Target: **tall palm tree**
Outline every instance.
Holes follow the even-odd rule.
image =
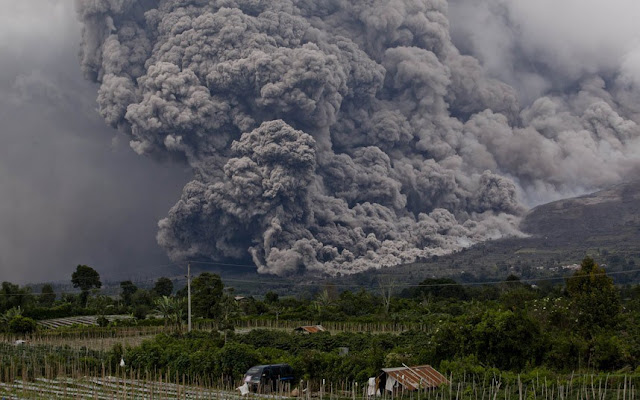
[[[328,290],[325,288],[322,292],[318,293],[316,300],[314,302],[315,307],[317,312],[319,312],[326,307],[331,305],[333,304],[333,300],[332,300]]]
[[[176,324],[178,329],[182,328],[182,323],[184,319],[184,311],[186,302],[186,298],[172,298],[172,321]]]
[[[165,296],[163,296],[155,300],[156,311],[162,315],[165,323],[165,328],[168,323],[175,324],[178,329],[181,328],[184,315],[185,298],[176,298]]]
[[[166,327],[172,316],[174,311],[174,300],[167,296],[163,296],[155,300],[156,311],[161,314],[164,320],[164,326]]]
[[[3,326],[7,326],[11,320],[17,316],[22,316],[23,312],[20,306],[9,309],[4,314],[0,315],[0,322]]]

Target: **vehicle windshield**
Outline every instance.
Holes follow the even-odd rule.
[[[247,371],[246,375],[258,375],[261,373],[262,369],[261,367],[252,367]]]

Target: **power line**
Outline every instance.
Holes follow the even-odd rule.
[[[248,268],[257,269],[257,266],[253,265],[243,264],[223,263],[217,262],[195,261],[190,261],[191,263],[196,264],[214,265],[225,266],[244,267]]]
[[[640,272],[640,268],[631,270],[607,272],[592,274],[581,276],[560,276],[544,278],[533,278],[510,281],[497,281],[499,280],[462,283],[443,283],[423,284],[397,283],[377,286],[384,288],[407,288],[465,286],[475,286],[488,285],[507,284],[536,283],[550,281],[558,281],[565,280],[569,278],[589,278],[593,276],[603,276],[616,275]],[[274,285],[291,286],[303,286],[307,287],[316,286],[321,286],[323,283],[283,281],[269,283]],[[231,282],[257,284],[262,284],[266,283],[257,279],[243,279],[229,278],[222,281],[225,282]],[[39,296],[39,293],[0,293],[0,296]],[[364,285],[350,284],[344,284],[329,282],[324,283],[333,286],[350,288],[355,287],[364,287]],[[80,294],[81,290],[76,292],[54,292],[53,294],[59,295],[70,294]],[[169,278],[167,279],[179,281],[186,279],[182,276]],[[154,282],[157,278],[147,280]],[[139,283],[144,281],[136,281]]]
[[[404,287],[426,287],[449,286],[455,286],[457,285],[468,286],[502,284],[535,283],[540,282],[565,280],[571,278],[573,279],[578,278],[589,278],[593,276],[605,276],[622,274],[640,272],[639,268],[634,270],[619,271],[590,274],[582,276],[560,276],[544,278],[535,278],[521,279],[510,281],[496,281],[474,282],[470,282],[462,284],[458,283],[428,284],[402,285]]]

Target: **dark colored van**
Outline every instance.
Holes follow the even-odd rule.
[[[285,390],[285,384],[293,382],[294,378],[292,368],[287,364],[277,364],[273,365],[260,365],[250,368],[246,373],[244,377],[244,382],[248,384],[250,390],[263,393],[265,392]]]

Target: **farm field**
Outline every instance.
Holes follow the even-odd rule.
[[[346,380],[333,382],[322,379],[301,380],[293,397],[291,391],[277,395],[250,394],[244,397],[235,389],[239,384],[238,377],[190,377],[170,370],[162,372],[147,369],[141,370],[130,369],[127,354],[123,355],[122,363],[127,360],[126,364],[119,364],[120,356],[114,359],[112,353],[104,349],[90,346],[101,340],[105,342],[112,340],[116,342],[134,338],[142,340],[146,335],[133,335],[146,329],[138,328],[120,328],[112,338],[89,339],[87,335],[73,339],[69,337],[60,340],[73,340],[73,345],[57,346],[29,343],[18,345],[0,342],[0,398],[5,399],[237,399],[245,398],[269,399],[301,397],[307,399],[372,399],[367,393],[367,382]],[[477,372],[452,373],[446,377],[453,383],[433,390],[387,392],[382,390],[380,399],[440,400],[638,400],[640,378],[635,374],[613,373],[588,375],[571,373],[549,375],[548,371],[531,372],[522,376],[518,374],[503,374],[493,369],[492,376]],[[151,327],[146,327],[147,334],[151,336]],[[243,359],[237,359],[236,363],[242,363]]]
[[[114,345],[119,344],[125,347],[132,347],[139,346],[144,340],[151,339],[156,335],[152,334],[142,334],[131,336],[107,337],[83,338],[70,338],[47,336],[38,337],[30,343],[35,345],[66,346],[73,348],[87,348],[93,350],[105,351],[111,349]]]
[[[104,377],[96,378],[87,377],[79,379],[63,378],[52,379],[38,378],[32,381],[15,380],[11,383],[0,383],[0,394],[7,399],[98,399],[102,400],[113,399],[213,399],[238,399],[242,398],[239,393],[231,390],[216,390],[190,385],[183,385],[164,382],[148,381],[110,377]],[[277,396],[261,396],[253,395],[252,398],[277,398]]]
[[[89,327],[73,329],[53,330],[41,330],[36,333],[27,336],[27,344],[34,345],[67,346],[75,349],[86,348],[93,350],[105,351],[111,349],[115,344],[119,344],[125,347],[129,346],[132,347],[140,345],[144,340],[149,339],[160,333],[171,332],[170,328],[158,327],[124,327],[115,329],[111,328]],[[5,336],[3,341],[13,343],[13,337],[9,336]]]
[[[37,322],[40,327],[53,329],[63,327],[71,327],[75,325],[92,326],[97,326],[99,317],[94,315],[92,316],[81,316],[61,318],[41,320]],[[104,317],[110,322],[124,320],[130,320],[134,318],[127,315],[108,315]]]
[[[145,340],[150,339],[161,333],[169,333],[177,331],[175,327],[155,326],[124,327],[114,328],[103,328],[92,325],[74,328],[77,324],[61,325],[62,329],[51,328],[43,329],[26,337],[29,344],[34,345],[67,346],[74,348],[86,348],[105,351],[110,349],[116,344],[133,347],[140,345]],[[412,329],[427,329],[422,324],[400,323],[396,324],[390,323],[325,322],[323,326],[330,332],[346,332],[399,333]],[[256,329],[265,329],[290,332],[297,327],[307,325],[313,325],[313,321],[293,321],[249,320],[247,321],[236,321],[234,333],[239,334],[244,334]],[[209,323],[197,323],[193,325],[200,331],[210,331],[214,329]],[[13,343],[17,336],[9,335],[4,335],[0,340],[7,343]],[[48,323],[53,320],[38,321]]]
[[[435,390],[402,391],[393,393],[383,390],[372,396],[366,385],[342,383],[336,384],[311,385],[301,381],[302,395],[298,390],[273,394],[250,393],[243,395],[231,385],[220,384],[216,385],[178,384],[160,380],[150,380],[109,376],[93,377],[87,376],[78,378],[69,378],[61,377],[50,379],[40,377],[30,380],[16,379],[10,382],[0,382],[0,394],[3,399],[98,399],[102,400],[113,399],[156,399],[160,400],[179,399],[189,400],[206,399],[234,400],[245,399],[282,399],[291,398],[340,400],[377,398],[385,400],[401,399],[414,400],[476,400],[480,399],[495,400],[501,399],[508,400],[538,399],[553,400],[636,400],[638,396],[637,383],[628,377],[584,378],[580,379],[576,376],[576,385],[571,381],[561,384],[538,378],[525,383],[519,379],[515,382],[503,382],[497,377],[488,384],[480,384],[474,380],[466,381],[467,377]]]
[[[246,372],[258,365],[287,364],[294,370],[289,394],[299,398],[368,399],[368,389],[383,388],[382,398],[449,400],[636,400],[640,373],[640,286],[616,286],[594,259],[585,257],[579,267],[559,283],[533,285],[511,275],[499,282],[463,285],[452,279],[427,279],[399,291],[392,282],[375,292],[342,290],[328,285],[310,298],[282,297],[272,291],[262,299],[235,296],[234,288],[226,289],[218,276],[204,272],[193,281],[195,295],[193,332],[187,332],[184,297],[179,293],[169,296],[134,287],[130,282],[123,282],[121,300],[98,295],[63,304],[49,296],[33,297],[27,290],[5,283],[5,290],[12,292],[1,318],[8,322],[0,337],[0,397],[11,398],[236,398]],[[388,380],[389,370],[429,365],[446,377],[443,387],[426,390],[422,381],[410,388],[403,383],[404,375]],[[86,315],[103,310],[108,303],[113,314],[136,317],[108,323]],[[319,324],[325,329],[308,329]]]

